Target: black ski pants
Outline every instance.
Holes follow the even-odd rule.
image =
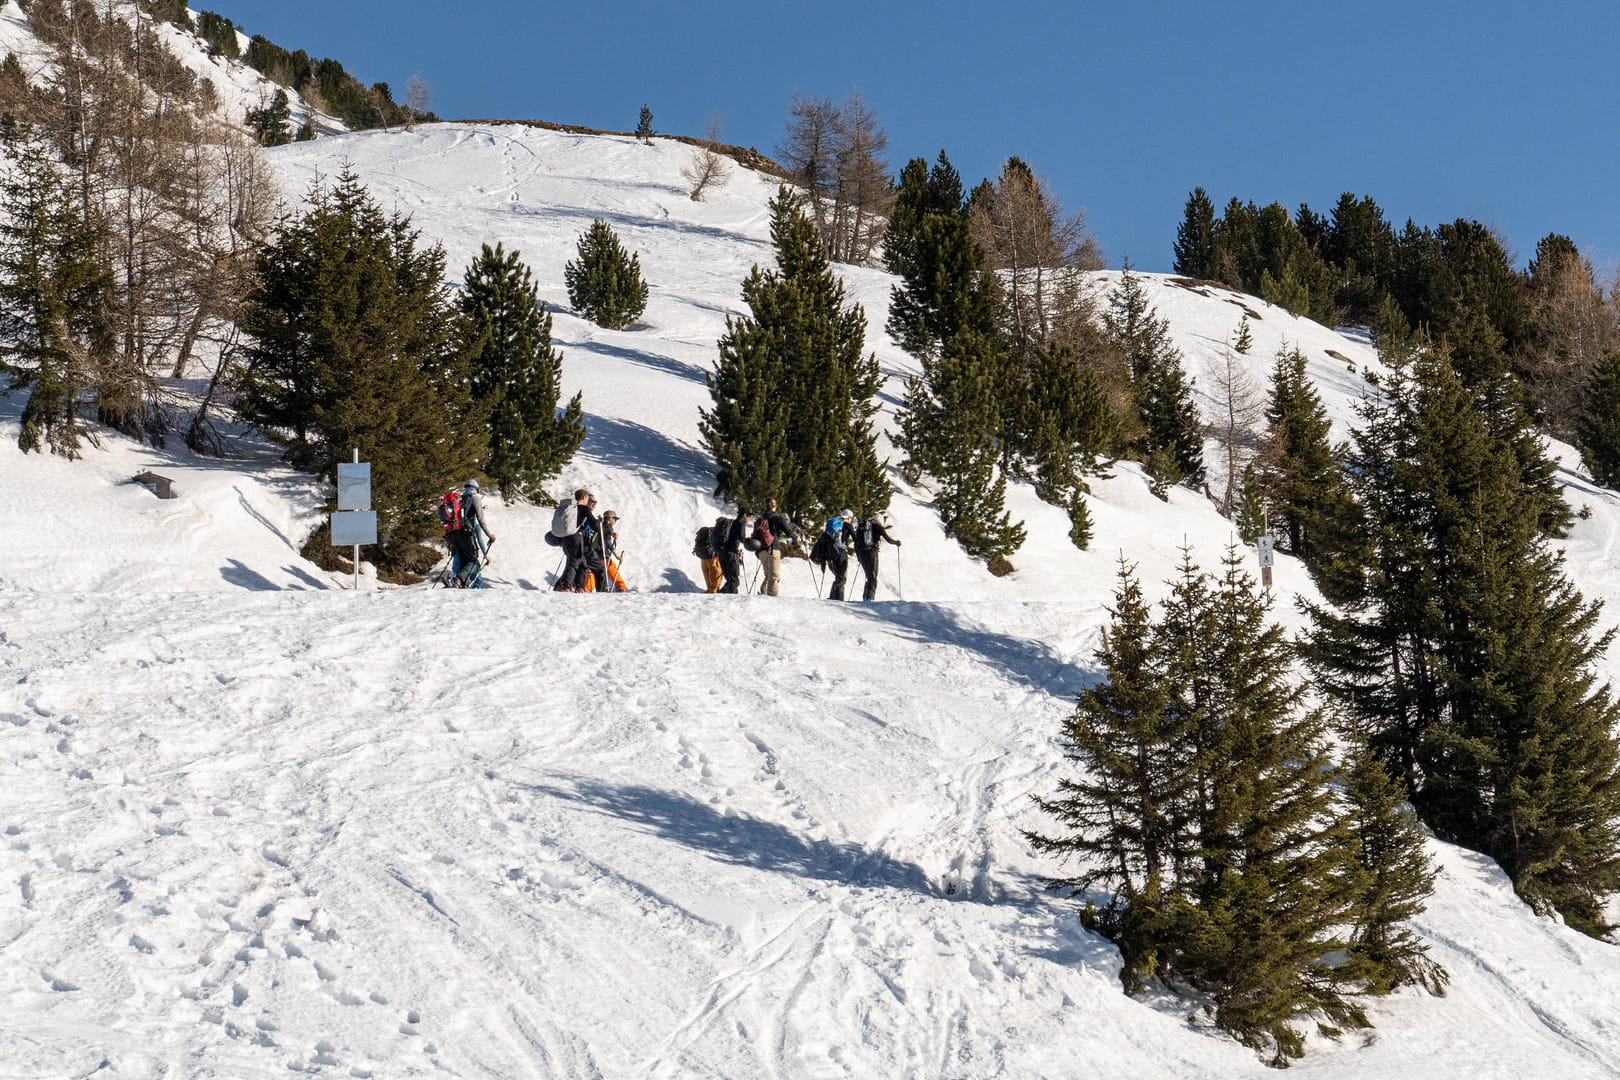
[[[874,600],[877,591],[879,554],[878,548],[875,546],[869,549],[856,548],[856,553],[865,577],[865,585],[863,591],[863,600]]]

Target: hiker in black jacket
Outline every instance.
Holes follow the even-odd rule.
[[[719,557],[725,582],[719,592],[735,594],[740,591],[742,562],[741,553],[743,542],[748,536],[753,515],[746,507],[738,505],[736,517],[731,521],[720,544]]]
[[[878,577],[879,546],[882,541],[886,541],[898,547],[902,543],[887,532],[878,514],[873,514],[855,530],[855,551],[866,579],[862,600],[873,600],[876,594]]]
[[[600,592],[611,592],[611,586],[607,584],[606,557],[603,526],[597,515],[597,499],[592,493],[580,509],[579,518],[579,534],[583,543],[583,562],[585,569],[591,577],[593,590]],[[579,588],[584,589],[584,579]]]

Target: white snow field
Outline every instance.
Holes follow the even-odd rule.
[[[1028,798],[1055,790],[1058,724],[1087,681],[1121,553],[1156,594],[1185,542],[1212,568],[1231,531],[1202,495],[1178,489],[1160,503],[1132,465],[1095,484],[1093,549],[1072,549],[1065,515],[1015,487],[1008,502],[1032,531],[1011,578],[994,580],[943,537],[924,491],[895,480],[894,533],[878,603],[827,603],[803,562],[789,562],[783,598],[700,596],[691,532],[719,511],[696,425],[725,317],[743,313],[738,285],[752,263],[768,261],[768,178],[741,170],[702,204],[685,197],[685,146],[499,126],[448,124],[319,140],[273,152],[291,199],[349,162],[378,198],[446,247],[453,281],[484,241],[522,250],[555,317],[569,391],[583,389],[591,435],[556,489],[587,484],[622,515],[632,595],[596,597],[549,592],[556,554],[539,540],[548,508],[493,506],[495,590],[362,589],[296,555],[325,493],[245,432],[222,460],[105,437],[77,463],[15,451],[19,398],[0,398],[0,1077],[773,1077],[1223,1077],[1267,1075],[1256,1055],[1210,1027],[1193,1002],[1123,997],[1113,947],[1079,928],[1073,903],[1049,894],[1021,832],[1048,826]],[[1444,999],[1408,991],[1372,1003],[1376,1031],[1310,1041],[1301,1074],[1397,1080],[1620,1076],[1620,952],[1527,911],[1491,862],[1436,842],[1437,891],[1418,927],[1453,980]],[[1244,361],[1262,385],[1281,343],[1299,344],[1343,435],[1374,358],[1367,344],[1235,294],[1146,282],[1197,376],[1250,309],[1256,346]],[[579,234],[600,216],[639,254],[653,297],[639,326],[604,332],[569,314],[561,275]],[[1567,471],[1572,503],[1591,507],[1567,543],[1572,574],[1590,596],[1616,597],[1616,501]],[[844,271],[885,371],[884,425],[914,364],[882,335],[891,280],[881,272]],[[1291,627],[1303,572],[1279,559],[1277,616]],[[178,498],[162,502],[128,478],[148,468],[174,479]]]

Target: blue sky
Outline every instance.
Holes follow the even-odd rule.
[[[1615,119],[1620,106],[1620,6],[1582,2],[1551,5],[1364,0],[1358,4],[1045,3],[861,3],[553,4],[499,0],[452,5],[414,0],[216,0],[212,9],[288,48],[336,58],[365,83],[387,81],[400,99],[412,73],[428,80],[441,118],[530,118],[628,131],[646,102],[660,131],[701,135],[712,115],[722,116],[724,140],[772,152],[781,140],[792,94],[839,99],[858,87],[890,135],[890,166],[946,150],[969,184],[996,172],[1006,155],[1018,154],[1044,174],[1067,209],[1084,211],[1112,266],[1127,257],[1141,269],[1165,272],[1188,191],[1202,185],[1220,208],[1230,196],[1328,211],[1341,191],[1372,195],[1397,227],[1474,217],[1502,232],[1522,264],[1551,230],[1569,234],[1603,269],[1620,260],[1620,218],[1614,199],[1620,156]]]

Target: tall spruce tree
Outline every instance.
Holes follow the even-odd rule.
[[[1306,653],[1321,685],[1332,694],[1437,835],[1493,856],[1536,910],[1560,912],[1571,926],[1600,937],[1610,931],[1603,904],[1620,886],[1620,754],[1613,734],[1620,711],[1593,671],[1612,634],[1595,634],[1599,606],[1585,603],[1562,572],[1562,555],[1550,550],[1539,523],[1544,504],[1525,483],[1513,447],[1494,437],[1477,399],[1458,379],[1444,349],[1429,347],[1387,379],[1383,399],[1365,404],[1349,473],[1366,516],[1368,550],[1358,589],[1335,610],[1307,604],[1314,625]]]
[[[1455,309],[1445,342],[1453,367],[1464,386],[1473,393],[1492,436],[1510,447],[1519,465],[1522,486],[1540,503],[1538,522],[1543,531],[1554,537],[1565,535],[1574,518],[1556,476],[1557,465],[1548,452],[1530,417],[1522,385],[1512,369],[1505,340],[1480,306],[1463,303]]]
[[[1211,279],[1215,272],[1215,221],[1212,203],[1203,187],[1197,187],[1190,193],[1185,208],[1183,221],[1178,227],[1176,240],[1173,248],[1175,273],[1197,279]]]
[[[1436,994],[1442,993],[1449,977],[1444,968],[1427,956],[1427,947],[1408,923],[1425,908],[1435,875],[1424,848],[1426,832],[1402,790],[1362,741],[1352,740],[1348,760],[1341,772],[1349,842],[1350,935],[1347,942],[1351,962],[1337,972],[1343,980],[1361,984],[1371,993],[1384,994],[1404,985],[1421,985]]]
[[[1592,372],[1579,426],[1579,440],[1583,461],[1596,482],[1610,488],[1620,488],[1620,351],[1605,355]]]
[[[1100,888],[1108,898],[1100,907],[1089,904],[1082,917],[1085,924],[1119,946],[1122,956],[1121,978],[1126,994],[1140,993],[1150,979],[1167,973],[1166,908],[1177,884],[1178,811],[1188,800],[1192,773],[1180,731],[1173,729],[1165,711],[1166,687],[1152,648],[1152,616],[1131,566],[1121,557],[1110,622],[1095,656],[1105,679],[1080,695],[1077,707],[1063,725],[1062,746],[1075,771],[1061,778],[1057,797],[1035,801],[1068,831],[1060,835],[1025,834],[1037,851],[1077,863],[1077,873],[1053,881],[1053,886],[1078,896]]]
[[[1120,945],[1124,988],[1134,994],[1154,978],[1207,995],[1219,1025],[1281,1066],[1304,1049],[1297,1023],[1313,1017],[1326,1033],[1369,1023],[1354,994],[1385,991],[1409,974],[1441,981],[1404,925],[1428,894],[1420,841],[1372,786],[1373,773],[1355,772],[1349,797],[1336,797],[1326,751],[1326,718],[1291,677],[1292,650],[1235,548],[1227,551],[1218,580],[1200,570],[1186,551],[1159,618],[1153,619],[1130,570],[1122,565],[1112,618],[1098,656],[1107,680],[1083,694],[1063,730],[1064,753],[1078,768],[1062,779],[1056,797],[1036,801],[1068,830],[1057,835],[1028,834],[1037,850],[1075,861],[1077,872],[1051,884],[1088,899],[1082,920]]]
[[[444,285],[442,248],[419,248],[419,235],[402,215],[385,216],[351,169],[345,169],[329,188],[317,180],[304,213],[289,220],[261,258],[261,284],[251,301],[245,327],[254,339],[238,405],[243,416],[288,443],[288,460],[335,480],[335,466],[357,447],[373,467],[372,495],[381,537],[380,565],[394,569],[414,563],[413,544],[439,532],[434,507],[442,487],[478,468],[485,447],[484,418],[471,400],[466,369],[449,336],[454,322]]]
[[[620,330],[630,325],[646,309],[649,291],[641,276],[638,255],[627,253],[612,229],[605,221],[597,218],[577,242],[577,258],[566,263],[564,277],[571,303],[583,316],[605,329]]]
[[[701,413],[700,431],[717,464],[716,494],[750,505],[761,505],[766,497],[776,496],[783,507],[802,517],[820,516],[847,506],[872,514],[888,507],[891,492],[876,450],[872,421],[880,375],[874,354],[864,352],[865,316],[859,306],[846,306],[843,284],[834,276],[824,248],[799,196],[785,186],[771,202],[772,234],[778,265],[773,271],[755,267],[742,285],[751,316],[730,320],[719,344],[719,360],[709,382],[713,406]]]
[[[1170,340],[1168,323],[1152,307],[1140,278],[1126,266],[1118,287],[1111,293],[1103,319],[1105,330],[1126,360],[1144,432],[1142,445],[1138,448],[1144,461],[1159,460],[1157,469],[1169,483],[1179,482],[1195,488],[1204,481],[1202,427],[1179,352]]]
[[[1355,556],[1351,549],[1359,533],[1357,509],[1329,438],[1331,427],[1319,394],[1307,373],[1307,360],[1298,346],[1284,347],[1277,355],[1273,369],[1267,429],[1262,442],[1258,474],[1270,528],[1279,531],[1290,551],[1303,560],[1331,596],[1339,575],[1349,572],[1340,563]]]
[[[1002,561],[1021,546],[1026,531],[1005,512],[1006,470],[1011,456],[1006,420],[1015,365],[997,324],[998,292],[994,278],[983,267],[958,175],[943,152],[931,171],[917,158],[904,169],[885,246],[886,265],[902,279],[894,289],[887,331],[923,364],[922,375],[909,380],[897,442],[906,455],[903,467],[910,478],[928,475],[935,483],[936,503],[947,533],[975,557]]]
[[[1335,1025],[1368,1026],[1365,1014],[1344,992],[1324,957],[1342,944],[1336,933],[1349,908],[1343,874],[1346,840],[1329,785],[1325,715],[1304,702],[1305,689],[1288,678],[1292,649],[1269,615],[1267,598],[1243,569],[1243,553],[1228,549],[1220,578],[1210,582],[1185,553],[1160,629],[1165,678],[1172,687],[1168,712],[1187,734],[1194,753],[1194,800],[1187,815],[1191,852],[1171,912],[1171,967],[1176,975],[1212,997],[1216,1022],[1247,1045],[1271,1052],[1274,1065],[1301,1055],[1304,1043],[1293,1022],[1303,1013],[1315,1013]]]
[[[923,375],[910,379],[901,419],[901,443],[908,456],[907,468],[928,473],[935,480],[935,500],[946,534],[956,540],[969,555],[991,561],[1008,557],[1021,546],[1027,533],[1022,523],[1013,523],[1005,508],[1006,475],[1001,469],[1002,451],[996,424],[985,424],[985,418],[997,416],[999,386],[995,376],[1001,364],[1001,342],[975,330],[961,330],[946,341],[942,356],[925,361]]]
[[[23,451],[47,449],[70,458],[77,457],[82,433],[76,410],[80,393],[91,381],[95,355],[111,351],[110,328],[106,319],[112,281],[96,252],[103,227],[93,215],[88,220],[73,176],[55,164],[44,143],[25,130],[3,144],[8,167],[0,184],[0,370],[10,375],[9,388],[30,390],[23,408],[18,445]]]
[[[465,273],[464,288],[458,300],[459,328],[474,401],[488,416],[488,449],[482,470],[498,483],[503,498],[551,501],[544,485],[573,457],[585,435],[581,393],[575,393],[562,414],[558,414],[562,356],[551,345],[551,316],[540,301],[530,271],[516,250],[508,254],[499,242],[493,249],[487,243]]]

